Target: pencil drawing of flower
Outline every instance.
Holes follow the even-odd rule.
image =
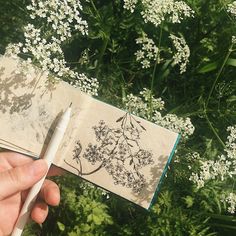
[[[80,175],[89,175],[99,171],[102,167],[111,175],[115,185],[121,185],[127,188],[131,188],[133,192],[138,193],[144,188],[146,183],[142,170],[143,167],[154,164],[152,152],[144,149],[140,146],[139,140],[140,141],[142,132],[145,132],[145,128],[141,125],[142,124],[127,112],[124,116],[119,118],[116,122],[119,126],[116,128],[110,128],[102,119],[97,126],[93,127],[97,142],[95,144],[89,143],[82,154],[82,146],[78,140],[73,152],[74,154],[74,159],[81,165],[78,171]],[[93,165],[96,165],[95,169],[88,173],[83,172],[82,167],[82,157]]]

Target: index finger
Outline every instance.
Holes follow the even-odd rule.
[[[14,168],[19,166],[24,165],[33,161],[35,160],[32,157],[21,154],[16,152],[8,151],[3,151],[5,152],[0,152],[0,157],[2,157]],[[61,175],[66,172],[62,169],[54,165],[52,165],[49,170],[48,174],[46,175],[51,176],[56,176]]]
[[[19,166],[24,165],[33,161],[34,160],[30,157],[16,152],[8,151],[3,151],[5,152],[0,152],[0,157],[5,159],[5,161],[7,161],[13,168]]]

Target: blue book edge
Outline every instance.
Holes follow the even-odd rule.
[[[171,161],[173,157],[178,144],[180,140],[181,135],[179,133],[176,140],[176,141],[172,150],[168,158],[168,160],[166,164],[162,174],[160,180],[158,184],[154,195],[148,208],[149,211],[150,209],[153,205],[157,198],[158,193],[159,194],[162,182],[164,178],[164,176],[165,176]]]

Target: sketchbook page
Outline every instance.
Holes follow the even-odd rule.
[[[149,207],[166,165],[177,140],[178,134],[170,131],[127,113],[84,94],[64,82],[51,86],[44,82],[48,79],[38,70],[33,66],[26,76],[23,72],[22,61],[4,57],[0,60],[0,93],[1,99],[0,110],[1,130],[0,139],[9,144],[16,150],[26,150],[30,153],[40,154],[45,148],[56,123],[56,119],[68,106],[71,102],[73,103],[71,120],[54,163],[59,166],[92,182],[145,208]]]
[[[149,208],[164,170],[178,139],[178,134],[125,112],[119,109],[89,97],[87,101],[90,99],[90,106],[84,106],[81,110],[85,115],[79,116],[78,123],[80,124],[76,138],[69,146],[65,158],[53,163],[97,185],[145,208]]]
[[[33,153],[39,156],[45,149],[56,124],[58,118],[71,102],[73,103],[72,108],[73,110],[70,122],[68,126],[67,133],[64,138],[60,147],[60,154],[63,155],[66,148],[71,139],[73,139],[76,121],[79,112],[77,104],[85,102],[83,96],[78,89],[76,89],[64,82],[56,83],[58,84],[47,83],[48,79],[40,70],[35,67],[25,68],[24,61],[19,58],[15,59],[3,56],[0,59],[0,97],[1,101],[0,106],[0,127],[1,131],[0,135],[0,139],[4,141],[2,146],[7,146],[19,151],[22,147],[22,152],[27,153],[23,150],[28,150],[29,155]]]
[[[28,150],[21,148],[18,147],[7,143],[8,142],[0,141],[0,148],[3,148],[4,149],[13,151],[19,153],[30,156],[36,158],[38,158],[39,155],[35,153],[29,152]]]

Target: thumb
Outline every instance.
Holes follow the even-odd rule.
[[[12,195],[18,192],[28,189],[41,179],[47,172],[48,167],[46,162],[43,160],[37,160],[28,164],[21,166],[16,167],[3,172],[0,172],[0,200],[4,200],[3,199]]]

